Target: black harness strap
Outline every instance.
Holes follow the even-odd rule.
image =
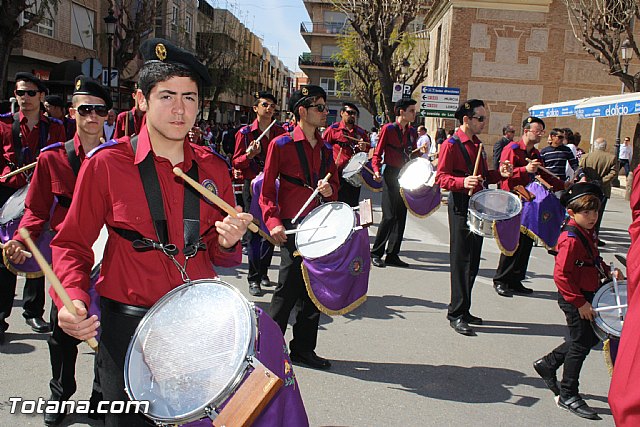
[[[603,259],[599,256],[595,256],[591,246],[584,235],[574,226],[565,224],[561,230],[571,232],[577,236],[579,241],[580,241],[591,259],[591,261],[576,260],[575,265],[579,267],[595,267],[598,271],[601,274],[602,278],[606,278],[606,274],[602,268],[601,263]]]
[[[76,153],[73,139],[71,139],[65,143],[65,148],[67,155],[68,160],[71,167],[73,171],[75,176],[77,177],[79,172],[80,166],[80,160]]]
[[[457,135],[453,135],[452,138],[455,142],[457,146],[458,145],[462,155],[467,166],[469,176],[470,175],[472,175],[474,167],[472,161],[468,152],[464,146],[460,139]]]
[[[128,124],[128,131],[127,135],[132,136],[136,135],[135,134],[135,121],[134,123],[135,118],[133,113],[131,110],[127,113],[129,117]]]
[[[12,136],[13,146],[16,157],[16,164],[13,165],[12,169],[17,169],[22,165],[22,161],[23,157],[21,140],[22,138],[22,134],[20,130],[20,124],[19,113],[15,113],[13,118],[12,129]]]

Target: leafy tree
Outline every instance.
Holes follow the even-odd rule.
[[[12,49],[20,46],[26,31],[33,28],[46,17],[55,17],[57,13],[58,0],[0,0],[0,98],[3,94],[7,83],[7,76],[9,59]],[[26,15],[27,21],[20,21],[19,19],[23,11]]]
[[[138,48],[143,40],[145,40],[155,27],[155,20],[160,2],[155,0],[110,0],[110,6],[114,11],[114,15],[118,20],[114,37],[113,50],[114,65],[117,70],[125,70],[126,66],[138,55]]]

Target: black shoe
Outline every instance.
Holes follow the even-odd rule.
[[[470,313],[467,314],[462,317],[464,321],[471,325],[482,325],[483,323],[483,319],[479,317],[471,315]]]
[[[311,352],[298,353],[292,352],[290,353],[290,357],[293,362],[297,363],[301,363],[315,369],[328,370],[331,366],[330,361],[321,357],[317,356],[315,352],[311,350]]]
[[[260,285],[263,287],[272,287],[273,285],[268,277],[262,278]]]
[[[99,406],[103,398],[102,393],[98,392],[94,390],[90,398],[89,403],[89,412],[87,415],[90,419],[97,420],[103,420],[104,422],[105,417],[105,413],[98,412]]]
[[[560,391],[557,380],[556,371],[543,359],[539,359],[533,363],[533,367],[538,374],[545,382],[548,388],[553,392],[555,396],[560,396]]]
[[[0,330],[0,345],[4,344],[5,342],[5,332],[4,330]]]
[[[255,296],[262,296],[263,294],[260,284],[261,283],[255,282],[249,282],[249,291],[250,295]]]
[[[493,287],[498,295],[505,297],[513,297],[513,292],[506,286],[507,285],[494,283]]]
[[[600,247],[606,246],[606,243],[604,241],[600,240],[598,240],[597,246]]]
[[[461,318],[458,319],[450,321],[450,326],[458,333],[467,336],[474,336],[475,334],[474,330],[472,329],[466,321]]]
[[[583,418],[594,420],[599,420],[601,419],[595,411],[584,401],[580,395],[575,395],[567,398],[559,397],[558,402],[559,407],[568,411]]]
[[[372,264],[377,267],[381,268],[385,268],[386,266],[385,262],[378,256],[373,256],[372,254],[371,260]]]
[[[46,412],[46,410],[45,409],[44,417],[44,421],[45,425],[49,426],[53,426],[58,425],[62,422],[66,415],[66,412]]]
[[[399,267],[405,268],[409,267],[409,264],[403,261],[396,255],[389,254],[385,257],[385,261],[386,265],[391,265]]]
[[[46,322],[40,317],[38,318],[30,318],[26,319],[26,324],[30,326],[32,330],[38,333],[46,333],[51,332],[51,328],[49,324]]]
[[[520,283],[519,283],[515,285],[511,285],[510,289],[513,293],[524,294],[531,294],[533,293],[533,289],[525,287]]]

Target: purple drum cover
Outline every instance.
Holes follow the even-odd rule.
[[[369,238],[367,228],[354,231],[348,241],[330,254],[309,260],[303,258],[302,270],[307,290],[311,299],[320,311],[328,315],[343,315],[353,310],[362,304],[366,299],[371,262],[369,248]]]
[[[418,217],[423,218],[427,217],[436,211],[441,206],[441,194],[440,189],[436,184],[432,187],[424,186],[419,189],[414,191],[410,191],[400,188],[400,193],[405,204],[409,212]]]
[[[38,278],[43,276],[44,274],[34,257],[28,259],[22,264],[14,264],[8,259],[5,252],[3,250],[3,261],[8,270],[17,275],[28,278]],[[51,265],[52,253],[50,243],[55,233],[51,229],[43,231],[35,243],[37,247],[47,262]],[[19,220],[8,222],[6,229],[7,235],[12,236],[5,241],[5,227],[1,227],[3,231],[2,239],[4,243],[12,237],[19,224]],[[48,222],[45,226],[48,227]]]
[[[532,182],[525,189],[534,194],[535,199],[531,201],[524,201],[522,212],[522,227],[521,232],[527,234],[531,237],[540,239],[547,248],[553,248],[556,244],[561,232],[561,228],[565,218],[565,210],[560,203],[556,196],[537,182]]]
[[[259,200],[263,183],[264,173],[260,173],[251,182],[251,192],[252,196],[251,203],[249,209],[249,213],[251,213],[254,218],[259,220],[260,224],[260,228],[268,234],[269,231],[264,223],[262,212],[259,204]],[[275,183],[276,187],[276,198],[279,188],[279,181],[277,178]]]
[[[269,316],[260,309],[256,308],[258,319],[258,330],[256,358],[283,381],[283,385],[264,409],[252,425],[254,427],[308,427],[309,423],[291,361],[287,351],[287,347],[279,327]],[[209,418],[204,418],[197,421],[191,422],[183,425],[191,427],[211,427],[212,423]]]
[[[101,262],[91,271],[90,280],[88,292],[90,299],[90,305],[88,311],[88,317],[93,315],[97,315],[100,321],[100,297],[96,289],[96,285],[99,277],[100,277],[100,270]],[[99,341],[100,339],[101,329],[100,326],[97,330],[98,335],[94,338]]]
[[[375,192],[381,192],[383,187],[382,181],[378,182],[373,179],[373,175],[364,167],[361,171],[361,175],[363,179],[363,183],[370,191]],[[373,171],[371,159],[364,165]]]
[[[495,239],[499,249],[504,256],[512,256],[518,248],[519,243],[521,220],[521,213],[512,218],[501,221],[494,221],[492,228],[494,239]]]

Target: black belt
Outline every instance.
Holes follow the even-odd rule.
[[[130,305],[118,302],[105,297],[101,297],[101,303],[104,304],[104,309],[109,312],[113,313],[122,314],[142,318],[148,312],[149,308],[145,307]]]

